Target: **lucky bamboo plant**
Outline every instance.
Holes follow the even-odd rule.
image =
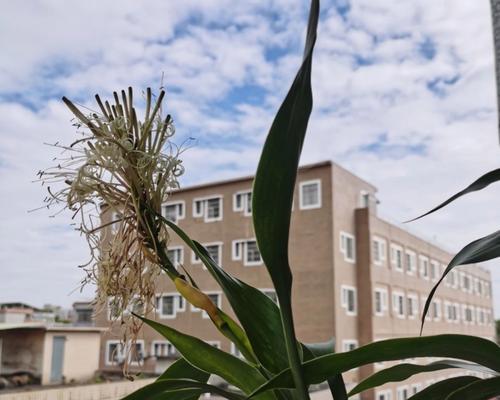
[[[119,216],[109,223],[122,222],[116,234],[104,251],[95,254],[89,275],[95,278],[103,290],[101,296],[119,298],[122,309],[138,294],[146,305],[152,301],[151,285],[158,273],[165,273],[174,283],[180,294],[191,304],[206,311],[216,328],[239,349],[244,360],[213,347],[193,336],[146,318],[148,307],[135,319],[151,326],[175,346],[181,356],[153,383],[128,396],[127,400],[151,399],[180,400],[195,399],[205,392],[236,400],[253,397],[270,400],[308,400],[310,385],[328,382],[333,398],[339,400],[392,381],[401,381],[415,374],[449,368],[486,372],[486,378],[465,375],[433,384],[410,398],[415,399],[487,399],[500,393],[500,348],[493,342],[477,337],[451,334],[425,337],[391,339],[365,345],[350,352],[334,354],[334,343],[301,344],[295,336],[291,301],[293,278],[288,258],[288,244],[293,195],[298,165],[312,107],[311,68],[319,15],[319,0],[312,0],[302,64],[272,124],[265,142],[254,181],[252,203],[254,230],[262,258],[276,290],[279,306],[257,289],[231,276],[214,261],[203,246],[161,215],[160,206],[172,188],[177,187],[177,178],[182,171],[181,163],[167,140],[174,131],[170,116],[161,118],[163,91],[153,104],[151,91],[147,91],[144,121],[139,121],[134,107],[132,90],[115,95],[113,106],[96,98],[100,111],[86,115],[69,100],[63,99],[87,134],[76,142],[82,149],[78,160],[71,159],[70,165],[52,171],[50,177],[64,181],[67,186],[51,198],[67,202],[68,208],[82,213],[86,206],[109,207]],[[223,312],[199,288],[186,271],[177,271],[166,255],[169,235],[178,235],[200,259],[226,296],[237,319],[233,319]],[[347,393],[341,373],[367,364],[416,357],[445,357],[430,364],[401,363],[376,373]],[[86,224],[83,228],[94,252],[101,243],[96,234],[106,226]],[[216,375],[238,390],[228,390],[207,383],[210,375]],[[477,256],[466,262],[485,259]]]

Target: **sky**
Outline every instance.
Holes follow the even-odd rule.
[[[23,301],[39,306],[48,303],[70,306],[73,301],[92,297],[93,289],[78,290],[83,272],[77,267],[89,257],[85,242],[70,225],[72,217],[65,212],[53,217],[55,210],[27,211],[41,206],[46,190],[34,182],[38,170],[50,167],[57,152],[43,143],[71,143],[75,136],[71,115],[60,100],[62,95],[91,108],[94,93],[108,98],[113,91],[133,86],[138,94],[147,87],[166,87],[166,105],[176,124],[175,142],[189,147],[182,155],[186,172],[180,183],[186,185],[251,174],[255,171],[264,137],[300,63],[309,3],[297,0],[251,1],[208,0],[160,1],[108,1],[62,2],[54,0],[23,1],[4,3],[0,19],[0,168],[0,269],[0,301]],[[398,222],[421,214],[499,164],[499,138],[497,124],[491,20],[488,1],[377,0],[324,0],[313,67],[314,107],[301,160],[302,164],[331,159],[377,186],[380,216]],[[497,230],[500,187],[493,187],[462,199],[436,214],[407,226],[410,230],[456,252],[468,242]],[[491,261],[497,318],[500,314],[500,261]]]

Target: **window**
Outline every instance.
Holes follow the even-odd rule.
[[[410,319],[414,319],[416,316],[418,312],[418,296],[415,294],[408,294],[407,297],[407,314]]]
[[[299,186],[299,197],[300,209],[302,210],[320,208],[321,206],[321,180],[313,180],[309,181],[301,182]]]
[[[250,216],[252,213],[252,201],[251,203],[252,195],[252,191],[241,191],[235,193],[233,197],[233,211],[238,212],[243,212],[245,216]]]
[[[374,291],[374,309],[375,315],[379,316],[383,316],[387,310],[387,289],[377,288]]]
[[[392,391],[390,390],[383,390],[385,391],[380,391],[376,392],[376,400],[392,400]]]
[[[458,322],[459,318],[458,310],[458,306],[456,303],[452,303],[445,301],[445,306],[446,318],[447,322]]]
[[[185,201],[179,201],[177,202],[168,202],[162,205],[162,213],[164,218],[172,222],[177,223],[179,219],[184,219],[185,215]]]
[[[221,254],[222,252],[222,242],[215,242],[213,243],[207,243],[203,244],[210,257],[211,257],[216,264],[220,265],[222,256]],[[192,252],[192,258],[191,260],[192,264],[200,264],[202,260],[198,257],[196,253]]]
[[[356,315],[357,311],[356,290],[354,287],[348,286],[341,286],[341,305],[345,310],[347,315]]]
[[[469,275],[465,273],[463,273],[461,274],[462,282],[461,287],[464,292],[470,292],[472,288],[471,283],[471,279]]]
[[[432,302],[432,314],[434,321],[439,321],[441,318],[441,301],[437,299],[434,299]]]
[[[479,325],[484,325],[486,321],[485,314],[485,310],[479,307],[476,309],[477,321]]]
[[[406,271],[408,275],[414,275],[416,272],[417,268],[416,257],[416,253],[410,250],[406,250],[405,257]]]
[[[427,257],[421,256],[420,257],[420,277],[427,280],[429,279],[429,261]]]
[[[222,212],[222,196],[215,196],[204,198],[194,199],[193,204],[193,217],[203,217],[205,222],[219,221],[222,220],[223,213]]]
[[[342,351],[345,352],[351,351],[357,348],[358,346],[358,341],[353,339],[349,339],[347,340],[343,340],[342,343]]]
[[[106,342],[105,361],[106,365],[117,365],[123,363],[125,360],[125,349],[123,345],[120,341],[114,340],[110,340]]]
[[[478,296],[481,296],[483,293],[483,284],[481,279],[476,279],[475,282],[475,291]]]
[[[383,265],[386,259],[386,242],[385,240],[378,237],[374,237],[372,241],[372,259],[374,264],[377,265]]]
[[[466,323],[470,324],[474,322],[473,313],[473,307],[465,305],[462,306],[463,316],[463,321]]]
[[[130,364],[137,364],[143,361],[145,355],[144,348],[144,340],[137,340],[132,348],[132,342],[129,342],[125,345],[117,340],[110,340],[106,342],[105,361],[106,365],[116,365],[124,363],[127,356]]]
[[[344,256],[344,260],[348,262],[353,263],[355,262],[355,240],[354,236],[345,232],[341,232],[340,235],[340,248],[341,252]]]
[[[397,400],[407,400],[409,397],[409,392],[408,387],[400,387],[398,388],[397,389]]]
[[[391,244],[391,263],[395,268],[397,271],[402,272],[403,270],[403,252],[402,247],[394,244]]]
[[[421,389],[422,385],[420,383],[416,383],[411,386],[411,393],[414,394],[418,393]]]
[[[405,316],[405,298],[403,293],[395,291],[392,298],[393,304],[393,311],[395,315],[399,318],[404,318]]]
[[[151,347],[151,355],[157,358],[172,358],[177,356],[177,352],[175,348],[170,342],[166,341],[153,341]]]
[[[359,204],[360,202],[360,208],[368,208],[370,205],[370,193],[366,192],[365,190],[361,190],[360,193],[360,199]]]
[[[171,247],[167,249],[167,256],[168,258],[174,266],[177,269],[179,265],[183,264],[183,247]]]
[[[241,240],[236,240],[232,242],[232,260],[241,260],[243,257],[243,262],[245,266],[259,265],[262,264],[262,259],[260,253],[258,249],[256,239],[245,239]]]
[[[160,316],[160,318],[170,319],[175,318],[177,313],[185,311],[185,300],[181,295],[177,294],[163,294],[156,296],[156,309]]]
[[[431,260],[430,265],[430,277],[432,281],[436,281],[439,277],[440,270],[440,264],[436,261],[435,260]]]

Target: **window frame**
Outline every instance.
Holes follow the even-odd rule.
[[[321,179],[312,179],[314,180],[301,181],[299,184],[299,210],[305,210],[318,209],[322,207],[322,187]],[[303,187],[309,185],[313,185],[313,184],[317,185],[318,200],[317,204],[304,205]]]
[[[402,273],[404,272],[404,255],[403,246],[391,242],[390,245],[390,256],[391,266],[393,266],[395,271]],[[399,252],[400,254],[401,263],[399,267],[397,261],[397,256],[395,255]]]
[[[250,216],[252,215],[251,204],[252,193],[252,189],[245,189],[247,190],[242,190],[238,191],[233,194],[233,212],[242,212],[244,216]],[[243,196],[242,199],[241,205],[239,208],[237,205],[237,196]],[[249,208],[249,203],[250,205],[250,211]]]
[[[222,251],[223,243],[222,241],[218,241],[216,242],[202,243],[202,246],[206,248],[209,247],[214,246],[218,246],[218,256],[219,260],[213,260],[216,261],[221,267],[222,263]],[[204,269],[206,270],[206,266],[202,262],[201,258],[198,258],[195,252],[191,250],[191,264],[193,265],[202,264]],[[208,248],[207,251],[208,253]]]
[[[193,218],[203,218],[203,221],[206,223],[221,221],[223,220],[223,211],[224,199],[222,194],[217,194],[213,195],[194,198],[192,201],[192,214]],[[208,217],[208,200],[218,199],[220,203],[219,206],[220,215],[217,217]],[[196,210],[196,203],[201,202],[201,211],[199,214]]]
[[[180,254],[179,259],[179,260],[174,262],[171,260],[170,260],[177,270],[180,265],[184,264],[184,247],[181,245],[177,245],[175,246],[171,246],[167,247],[167,258],[168,256],[168,251],[180,251],[179,254]]]
[[[396,318],[401,319],[405,319],[406,317],[406,303],[405,305],[406,297],[404,291],[400,290],[394,290],[393,289],[391,298],[392,302],[392,308],[393,314]],[[400,304],[399,299],[396,303],[395,299],[394,301],[395,297],[400,297],[402,298],[402,302]],[[400,311],[400,305],[402,305],[403,310],[401,315]],[[397,305],[397,310],[396,308]]]
[[[168,219],[166,214],[166,210],[164,213],[164,209],[168,206],[176,206],[180,205],[182,209],[182,213],[176,215],[176,220],[171,222],[176,223],[180,220],[181,220],[185,219],[186,211],[186,204],[185,200],[171,200],[173,201],[169,201],[162,203],[161,208],[162,212],[162,216],[166,219]]]
[[[340,231],[339,235],[340,243],[340,249],[341,255],[342,253],[344,257],[344,261],[349,262],[347,263],[355,264],[356,262],[356,242],[355,237],[354,235],[344,231]],[[353,246],[352,250],[353,254],[353,256],[351,259],[348,255],[347,249],[345,245],[344,244],[344,238],[352,240]]]
[[[155,311],[160,319],[173,319],[177,318],[178,313],[186,311],[186,302],[184,298],[179,293],[175,292],[163,292],[161,293],[156,293],[155,296],[156,301],[155,302]],[[173,314],[163,314],[163,297],[173,297]]]
[[[409,249],[405,249],[405,261],[404,263],[406,267],[405,271],[407,275],[412,276],[416,276],[417,274],[417,258],[417,253],[414,251]],[[412,260],[413,260],[411,264],[407,261]],[[410,267],[412,268],[407,268]]]
[[[388,289],[386,288],[377,287],[375,288],[374,289],[374,315],[377,316],[385,316],[387,312],[388,308]],[[380,293],[380,298],[381,310],[377,312],[377,306],[376,293]]]
[[[373,235],[372,238],[371,254],[372,258],[372,262],[373,264],[378,266],[382,266],[385,264],[387,257],[387,240],[379,236]],[[377,260],[375,259],[374,244],[378,248],[379,258],[381,259]]]
[[[341,285],[341,306],[345,311],[346,315],[351,316],[356,316],[357,314],[358,307],[357,292],[357,288],[353,286],[347,285]],[[353,291],[353,296],[354,310],[352,311],[349,310],[348,297],[349,296],[344,296],[344,293],[348,291]]]

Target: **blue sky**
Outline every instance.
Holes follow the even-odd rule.
[[[167,93],[167,106],[176,123],[176,143],[188,142],[191,148],[183,154],[186,173],[182,181],[183,185],[254,173],[261,146],[274,115],[293,78],[301,56],[308,5],[306,1],[238,1],[220,0],[169,2],[154,0],[144,3],[123,0],[118,8],[114,2],[77,2],[68,7],[57,1],[6,2],[0,21],[0,39],[3,54],[0,69],[0,182],[4,192],[1,198],[0,264],[4,274],[0,284],[0,301],[26,301],[39,305],[48,302],[68,305],[75,300],[91,296],[93,291],[74,292],[83,273],[76,266],[86,260],[87,250],[83,241],[68,224],[69,216],[64,214],[49,219],[50,211],[26,212],[41,205],[45,193],[39,185],[31,183],[37,171],[50,165],[55,152],[43,142],[71,142],[74,133],[69,114],[59,99],[63,95],[91,107],[94,93],[109,97],[112,91],[133,86],[137,93],[147,87],[160,88],[162,74]],[[380,214],[396,221],[405,220],[427,209],[487,171],[498,166],[498,144],[489,2],[469,2],[417,0],[411,2],[359,0],[355,1],[323,1],[319,35],[313,67],[314,108],[302,159],[303,163],[332,159],[379,187]],[[457,250],[470,241],[497,229],[498,212],[491,206],[500,195],[498,187],[460,201],[436,215],[413,224],[408,228],[438,241],[451,250]],[[494,272],[494,290],[500,295],[500,272]],[[500,309],[500,301],[497,295],[497,316]]]

